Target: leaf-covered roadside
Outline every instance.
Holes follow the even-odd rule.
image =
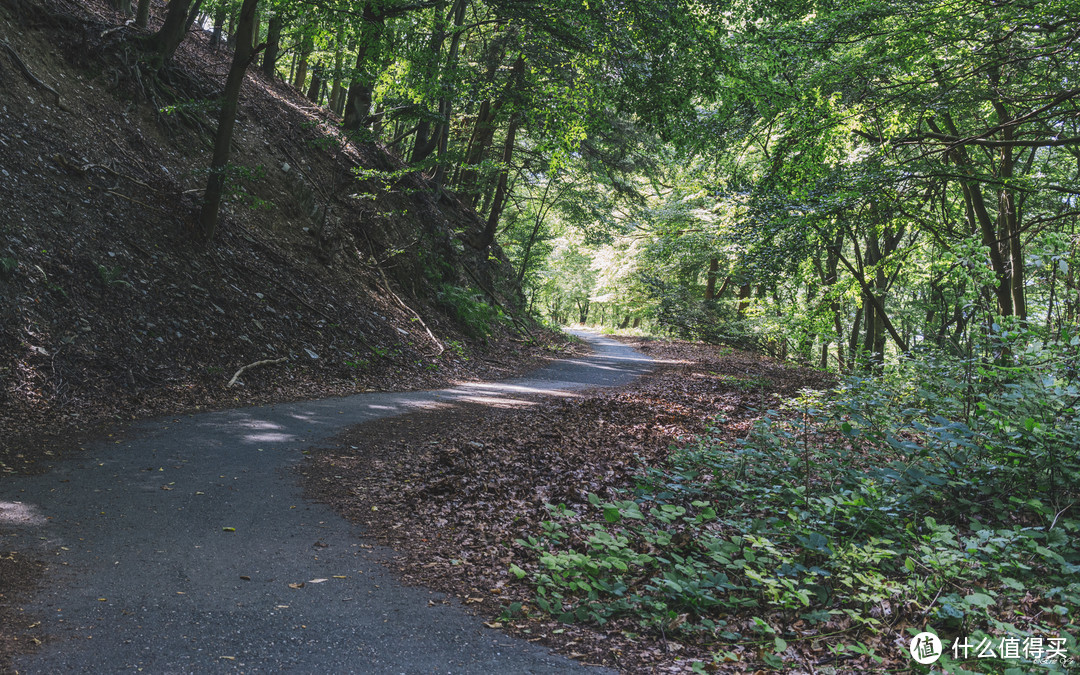
[[[680,643],[634,629],[632,620],[613,621],[602,628],[562,624],[538,611],[534,589],[510,573],[511,565],[535,569],[536,556],[514,540],[540,533],[551,516],[544,504],[561,503],[577,509],[588,505],[590,493],[617,500],[648,467],[661,466],[675,444],[704,432],[718,413],[726,416],[731,439],[746,437],[764,402],[795,394],[800,387],[830,387],[828,375],[725,348],[645,341],[635,346],[663,362],[656,371],[626,388],[555,400],[524,401],[516,408],[472,404],[382,420],[353,429],[312,454],[303,469],[306,494],[331,504],[383,544],[394,548],[403,578],[449,593],[504,628],[561,649],[586,661],[634,671],[663,666],[679,669],[709,653],[704,646]],[[506,610],[522,605],[511,617]]]
[[[906,653],[912,634],[935,630],[946,647],[940,664],[951,672],[1016,672],[1068,668],[1077,656],[1075,607],[1080,606],[1077,491],[1080,480],[1077,386],[1068,376],[1071,346],[1034,343],[1007,367],[961,359],[913,357],[881,378],[848,381],[833,391],[820,374],[713,347],[645,342],[643,348],[662,358],[682,360],[618,392],[504,410],[445,410],[359,429],[310,463],[307,485],[399,552],[405,578],[448,591],[510,630],[557,646],[582,659],[634,672],[689,669],[730,672],[766,667],[808,672],[860,672],[919,668]]]

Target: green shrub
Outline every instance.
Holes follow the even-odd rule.
[[[501,310],[485,302],[480,294],[468,288],[445,284],[440,287],[437,295],[438,301],[443,308],[453,317],[467,334],[474,338],[485,339],[491,335],[493,322],[502,318]]]
[[[716,635],[729,642],[749,639],[727,625],[733,618],[750,616],[768,626],[841,620],[873,634],[897,625],[934,626],[946,640],[959,635],[1068,635],[1070,653],[1075,655],[1080,597],[1080,390],[1074,370],[1080,338],[1065,344],[1013,339],[1008,365],[966,362],[928,354],[917,356],[882,379],[852,379],[830,395],[809,391],[780,410],[765,411],[746,440],[720,441],[719,426],[671,454],[666,464],[646,471],[623,499],[605,502],[593,495],[582,514],[557,506],[539,534],[518,541],[537,555],[530,574],[539,607],[565,621],[579,620],[602,624],[620,616],[666,635]],[[994,670],[1021,664],[1014,660],[979,659],[975,667]]]

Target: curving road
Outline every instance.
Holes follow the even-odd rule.
[[[402,587],[381,564],[389,552],[364,544],[361,531],[322,505],[305,502],[289,468],[302,461],[302,450],[350,426],[446,401],[504,399],[524,394],[566,395],[583,389],[627,383],[650,369],[649,358],[613,340],[580,332],[596,349],[591,357],[559,361],[524,378],[425,392],[381,393],[154,420],[138,425],[128,441],[91,446],[81,459],[66,461],[44,476],[5,478],[0,485],[0,528],[9,532],[0,542],[8,550],[35,550],[49,558],[50,570],[45,586],[28,610],[40,617],[52,639],[38,652],[14,663],[20,673],[260,673],[561,673],[586,671],[580,664],[482,626],[481,621],[453,605],[436,603],[427,589]]]

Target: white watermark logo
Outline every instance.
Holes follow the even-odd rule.
[[[1041,666],[1058,665],[1068,667],[1076,666],[1077,658],[1067,653],[1068,636],[1043,636],[1035,635],[1023,637],[1006,635],[995,637],[956,637],[949,648],[953,660],[964,661],[974,659],[1026,660]],[[944,654],[942,642],[936,634],[923,631],[914,636],[909,643],[909,652],[913,660],[922,665],[929,665],[938,661]]]
[[[927,632],[922,632],[913,637],[910,643],[909,650],[912,657],[917,663],[927,665],[935,662],[942,656],[942,645],[940,640],[937,635]]]

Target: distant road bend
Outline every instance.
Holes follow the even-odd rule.
[[[216,673],[234,672],[359,673],[564,673],[590,670],[578,663],[484,626],[456,605],[430,604],[430,590],[402,587],[380,563],[389,553],[363,543],[362,532],[323,505],[304,502],[291,467],[302,461],[302,451],[350,426],[444,402],[504,400],[527,394],[570,395],[577,390],[625,384],[651,369],[649,358],[611,339],[580,333],[596,350],[590,357],[558,361],[523,378],[494,383],[473,383],[437,391],[371,394],[153,420],[139,424],[127,442],[97,444],[43,476],[4,478],[0,491],[0,526],[14,533],[3,540],[9,549],[36,550],[51,561],[45,586],[28,609],[40,617],[52,638],[37,652],[14,663],[19,673]]]

